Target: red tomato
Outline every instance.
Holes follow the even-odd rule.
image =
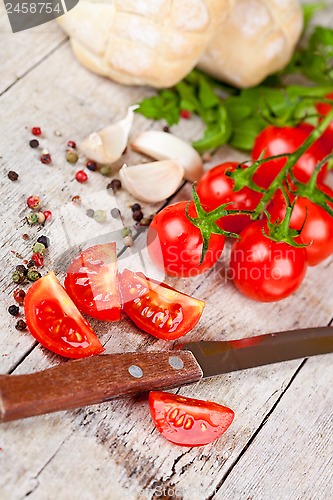
[[[25,297],[24,304],[25,314],[27,325],[31,333],[44,347],[57,354],[70,358],[80,358],[98,354],[104,351],[103,347],[94,332],[78,310],[57,279],[54,273],[50,273],[36,281],[29,289]]]
[[[319,114],[323,116],[325,116],[331,111],[332,107],[330,104],[326,103],[318,103],[317,105],[316,103],[316,108]],[[323,136],[326,141],[328,142],[330,147],[333,148],[333,121],[332,121],[326,130]],[[330,93],[325,96],[328,99],[332,99],[333,101],[333,92],[331,93]]]
[[[262,195],[246,187],[237,192],[233,191],[234,181],[224,173],[228,170],[233,172],[239,164],[236,162],[227,162],[219,165],[206,172],[197,184],[197,192],[202,204],[208,207],[210,211],[225,203],[235,202],[226,208],[241,210],[254,210],[260,201]],[[219,220],[218,225],[227,231],[238,233],[242,231],[251,221],[250,216],[246,215],[225,216]]]
[[[149,395],[149,405],[151,414],[155,425],[158,431],[168,440],[179,445],[192,447],[205,445],[212,442],[221,436],[228,428],[232,422],[234,417],[234,412],[229,408],[210,401],[205,401],[184,397],[169,393],[152,391]]]
[[[305,275],[307,266],[307,256],[305,248],[299,248],[293,247],[283,242],[275,242],[268,238],[262,232],[263,228],[268,234],[267,221],[256,221],[245,228],[240,235],[241,239],[234,243],[231,254],[230,268],[231,278],[238,289],[245,295],[255,300],[266,302],[277,301],[285,298],[294,292],[301,284]]]
[[[306,244],[313,243],[305,248],[308,256],[308,261],[309,265],[316,265],[333,253],[333,217],[320,207],[316,205],[308,199],[299,197],[292,213],[290,226],[294,229],[300,230],[306,217],[306,220],[301,235],[302,241]],[[278,190],[272,201],[267,208],[267,210],[271,216],[271,221],[273,222],[278,219],[282,220],[286,212],[286,202],[281,191]],[[325,191],[331,196],[333,196],[333,191],[329,188],[325,186]]]
[[[163,284],[158,283],[145,277],[142,273],[133,273],[132,271],[125,269],[120,278],[121,290],[123,301],[123,308],[126,313],[140,329],[158,338],[166,340],[172,340],[180,337],[192,330],[199,320],[202,314],[205,304],[204,302],[189,296]]]
[[[203,243],[200,231],[190,222],[186,216],[185,210],[187,203],[185,200],[168,206],[159,212],[154,218],[148,229],[147,240],[148,251],[153,262],[169,276],[188,277],[193,277],[205,271],[213,266],[221,255],[224,245],[225,239],[223,235],[212,234],[210,238],[208,250],[202,264],[200,266],[200,259],[202,251]],[[193,202],[190,202],[189,215],[193,217],[197,216],[196,210]]]
[[[83,251],[74,259],[67,270],[64,283],[65,288],[67,292],[81,312],[100,320],[116,321],[120,319],[121,304],[118,286],[116,247],[116,243],[108,243],[94,246]]]
[[[285,153],[293,153],[301,146],[313,130],[315,128],[309,124],[303,123],[294,128],[290,127],[281,127],[269,126],[265,129],[257,136],[252,153],[252,159],[257,160],[264,151],[264,158]],[[297,180],[304,183],[308,181],[318,162],[324,158],[330,151],[328,144],[321,137],[301,156],[293,168],[293,172]],[[272,182],[286,163],[287,159],[283,158],[264,163],[258,169],[253,179],[260,187],[267,188]],[[319,174],[318,181],[322,180],[326,176],[325,167]]]

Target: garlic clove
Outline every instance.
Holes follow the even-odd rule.
[[[151,130],[140,133],[131,144],[132,149],[158,160],[172,159],[180,163],[184,169],[184,179],[194,182],[200,179],[204,173],[202,159],[196,150],[186,142],[170,133]]]
[[[113,163],[119,159],[127,146],[129,133],[132,126],[134,115],[134,110],[137,106],[133,106],[128,109],[127,114],[125,118],[105,128],[98,132],[91,133],[80,145],[80,150],[84,153],[86,157],[100,164],[109,165]]]
[[[179,163],[173,160],[163,160],[131,166],[123,165],[119,172],[120,179],[123,187],[134,197],[139,200],[153,203],[163,201],[173,194],[179,186],[184,174],[184,169]]]

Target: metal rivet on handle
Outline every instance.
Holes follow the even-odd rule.
[[[131,365],[128,369],[128,370],[130,374],[131,375],[136,378],[141,378],[143,376],[143,372],[141,368],[139,366],[135,365]]]
[[[184,368],[184,364],[181,358],[177,356],[171,356],[168,361],[169,361],[170,366],[175,369],[180,369]]]

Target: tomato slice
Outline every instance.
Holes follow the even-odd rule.
[[[229,408],[213,402],[184,397],[169,393],[152,391],[149,395],[149,405],[152,418],[157,429],[167,440],[179,445],[192,447],[205,445],[212,442],[221,436],[228,428],[232,422],[234,417],[234,412]]]
[[[91,247],[81,252],[72,262],[67,270],[64,283],[65,288],[67,292],[80,311],[91,317],[101,320],[116,321],[120,320],[121,302],[118,287],[117,265],[116,252],[116,245],[113,241],[112,243],[102,244]]]
[[[44,347],[57,354],[70,358],[80,358],[98,354],[105,350],[96,335],[88,323],[82,316],[79,311],[57,279],[54,273],[50,273],[36,281],[29,289],[25,297],[24,304],[25,314],[27,325],[31,333]]]
[[[153,280],[148,279],[141,273],[135,273],[125,268],[120,278],[121,291],[123,302],[123,309],[138,327],[148,333],[160,339],[169,340],[177,339],[192,330],[199,320],[202,314],[205,304],[204,302],[182,293],[164,284],[159,284]]]

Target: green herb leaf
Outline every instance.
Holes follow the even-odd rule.
[[[227,143],[230,138],[232,131],[232,126],[227,111],[222,104],[216,109],[216,121],[208,125],[205,131],[203,138],[193,143],[193,147],[197,149],[200,153],[208,150],[215,149],[221,145]]]

